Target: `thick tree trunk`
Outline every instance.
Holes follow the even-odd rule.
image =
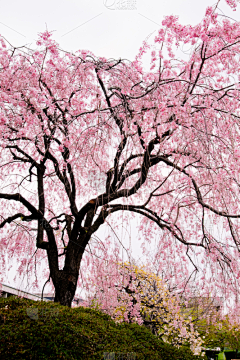
[[[55,295],[54,302],[58,302],[62,305],[66,306],[71,307],[72,302],[76,291],[78,277],[78,273],[72,274],[64,272],[62,269],[59,273],[57,281],[54,282],[55,290]]]
[[[91,233],[86,231],[82,236],[79,236],[79,229],[77,227],[72,230],[68,230],[69,236],[69,241],[66,252],[65,259],[65,264],[63,269],[59,271],[59,265],[57,261],[53,262],[53,257],[49,249],[48,252],[48,258],[51,277],[55,288],[55,295],[54,302],[59,302],[61,305],[71,307],[74,296],[76,291],[78,279],[79,275],[80,265],[85,248],[89,241],[91,237]]]

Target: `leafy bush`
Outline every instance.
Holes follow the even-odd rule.
[[[10,297],[6,299],[0,298],[0,358],[9,359],[65,359],[69,360],[80,359],[103,359],[104,352],[127,353],[136,353],[136,360],[144,359],[151,360],[157,359],[160,360],[194,360],[204,359],[204,357],[194,356],[188,347],[178,349],[169,344],[165,344],[144,327],[137,324],[117,324],[107,315],[95,310],[81,307],[77,308],[67,308],[56,303],[48,302],[48,303]]]

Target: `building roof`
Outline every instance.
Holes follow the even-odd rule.
[[[28,292],[20,290],[4,284],[0,284],[0,292],[2,293],[0,296],[3,297],[4,297],[4,295],[10,296],[11,295],[16,295],[16,296],[37,301],[41,300],[41,296],[40,296],[36,294],[32,294]],[[50,300],[44,297],[43,300],[44,301],[50,301]]]
[[[20,297],[37,301],[42,301],[40,300],[47,301],[54,301],[54,297],[55,297],[54,293],[44,293],[43,296],[43,300],[42,297],[42,293],[34,293],[34,294],[24,291],[14,288],[8,285],[2,284],[0,284],[0,297],[7,297],[13,295]],[[78,305],[81,302],[83,302],[83,299],[76,297],[74,297],[72,304],[74,306]]]

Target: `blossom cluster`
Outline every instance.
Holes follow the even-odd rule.
[[[148,271],[143,267],[139,267],[125,263],[117,263],[116,268],[118,274],[111,286],[100,286],[104,284],[103,279],[99,275],[87,280],[91,289],[95,289],[94,299],[90,300],[91,306],[98,307],[110,315],[117,322],[125,322],[136,323],[147,326],[155,335],[160,337],[166,342],[178,347],[182,345],[188,344],[195,355],[203,354],[203,340],[195,329],[190,318],[186,319],[182,313],[180,303],[176,294],[170,293],[165,283],[158,276]],[[109,273],[106,270],[105,277]],[[107,302],[111,297],[111,303]]]

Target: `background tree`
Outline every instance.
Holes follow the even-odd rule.
[[[91,272],[91,277],[88,278],[89,298],[87,304],[104,311],[110,315],[115,321],[120,322],[138,323],[143,325],[150,329],[153,334],[160,337],[164,341],[178,347],[184,345],[189,345],[195,355],[201,354],[203,350],[203,341],[198,332],[194,330],[190,317],[184,317],[181,311],[181,304],[176,294],[169,292],[166,285],[160,278],[143,267],[139,267],[125,263],[118,263],[113,272],[113,268],[109,271],[107,267],[99,272],[100,264],[94,268],[96,270]],[[106,281],[106,277],[111,277],[112,282]]]
[[[15,48],[1,38],[0,59],[0,158],[1,240],[2,264],[5,259],[5,251],[14,251],[21,260],[19,272],[23,271],[26,261],[26,248],[34,254],[35,247],[47,256],[49,267],[49,275],[55,289],[55,300],[70,307],[77,286],[81,261],[92,236],[106,222],[117,223],[119,215],[128,212],[142,216],[141,229],[144,241],[150,240],[152,231],[159,230],[159,244],[157,257],[164,254],[171,259],[174,252],[184,262],[189,260],[196,272],[199,268],[198,259],[202,262],[203,276],[207,277],[212,272],[211,279],[215,279],[215,284],[229,293],[238,287],[239,271],[239,161],[240,156],[239,147],[240,138],[239,125],[240,24],[217,16],[217,7],[209,7],[202,22],[196,26],[181,26],[173,15],[165,18],[151,50],[151,67],[149,71],[143,69],[142,56],[151,47],[145,43],[134,61],[97,58],[89,52],[83,51],[72,54],[59,49],[48,31],[40,35],[36,50],[25,47]],[[89,174],[93,171],[105,175],[104,191],[100,194],[90,188]],[[210,220],[215,224],[222,224],[225,230],[224,239],[210,232],[208,226]],[[181,58],[178,51],[184,43],[192,50]]]
[[[236,355],[240,348],[240,330],[239,319],[232,321],[231,317],[228,313],[223,316],[220,316],[216,314],[215,318],[203,317],[201,320],[195,323],[193,320],[194,329],[198,332],[200,336],[204,341],[204,347],[208,349],[215,349],[219,348],[221,350],[218,352],[222,352],[225,350],[235,352],[236,354],[231,353],[231,357],[237,358],[237,355]]]

